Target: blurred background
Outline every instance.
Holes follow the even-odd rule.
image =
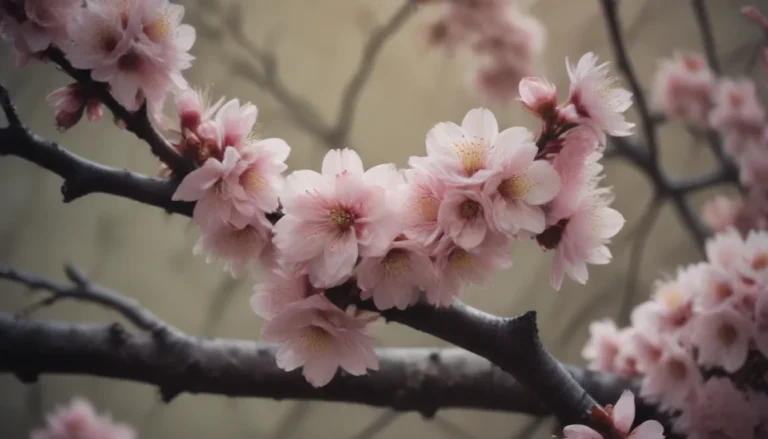
[[[133,297],[171,324],[191,334],[257,339],[261,321],[251,311],[247,302],[256,279],[232,280],[218,268],[191,254],[197,233],[186,218],[166,215],[158,209],[103,195],[92,195],[67,205],[61,203],[58,177],[13,157],[0,158],[0,262],[61,280],[63,263],[72,263],[97,282]],[[186,76],[193,85],[211,87],[213,97],[224,95],[255,103],[260,109],[257,131],[264,137],[283,137],[292,145],[290,168],[318,168],[328,145],[296,123],[292,113],[259,84],[249,66],[258,65],[253,44],[276,53],[282,84],[309,103],[328,124],[335,120],[341,96],[360,59],[362,47],[373,29],[386,21],[405,0],[300,0],[202,1],[184,0],[187,22],[197,27],[196,62]],[[168,405],[159,403],[157,389],[139,384],[85,377],[43,376],[38,385],[25,386],[10,376],[0,376],[0,439],[22,438],[41,418],[41,413],[79,394],[139,429],[141,438],[230,438],[319,439],[424,437],[458,439],[551,438],[549,420],[529,430],[531,419],[513,414],[458,410],[440,411],[434,419],[353,405],[245,399],[183,394]],[[560,360],[581,364],[580,352],[591,320],[605,316],[621,319],[622,301],[641,302],[647,295],[654,279],[700,257],[670,206],[665,207],[646,239],[636,229],[651,197],[650,187],[640,171],[616,158],[607,161],[607,183],[615,187],[617,208],[629,221],[611,247],[616,259],[611,265],[590,268],[590,282],[584,287],[567,280],[562,291],[554,292],[548,284],[549,257],[531,243],[521,243],[514,251],[515,267],[496,276],[493,286],[471,290],[464,300],[474,306],[505,317],[530,309],[538,310],[544,343]],[[468,109],[487,104],[466,86],[467,59],[430,52],[423,43],[423,27],[436,17],[434,9],[419,10],[385,45],[360,101],[349,140],[368,166],[389,161],[405,166],[408,156],[424,154],[424,135],[437,121],[460,121]],[[7,46],[0,46],[0,80],[9,87],[24,119],[35,131],[92,160],[152,175],[158,167],[148,148],[128,133],[116,131],[108,117],[98,125],[82,123],[62,136],[54,130],[52,112],[43,98],[68,80],[51,66],[36,64],[18,71]],[[701,50],[700,38],[689,1],[641,0],[619,3],[629,54],[646,89],[659,56],[669,56],[674,49]],[[541,0],[531,2],[531,12],[547,27],[548,37],[541,72],[557,84],[562,94],[567,88],[565,56],[575,59],[591,50],[611,61],[612,57],[598,0]],[[760,32],[741,18],[738,9],[748,1],[708,0],[720,57],[727,74],[742,75],[755,49]],[[707,169],[713,160],[679,124],[661,128],[663,165],[669,172],[684,175]],[[62,303],[38,313],[37,318],[107,323],[118,317],[98,307],[76,303]],[[402,327],[380,323],[374,330],[380,346],[441,346],[438,340]],[[8,283],[0,283],[0,311],[16,312],[32,301],[31,294]],[[533,119],[516,106],[491,106],[503,127],[522,124],[536,129]],[[244,36],[233,31],[232,12],[242,19]],[[630,258],[638,235],[645,246],[643,255]],[[763,0],[753,1],[765,14],[768,9]],[[693,201],[698,207],[708,193]]]

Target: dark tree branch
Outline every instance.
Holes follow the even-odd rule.
[[[43,322],[0,313],[0,372],[12,372],[24,382],[34,382],[40,374],[65,374],[90,375],[127,380],[158,386],[167,400],[183,392],[286,399],[302,399],[360,403],[406,411],[418,411],[429,417],[441,408],[467,408],[508,411],[544,415],[550,412],[534,394],[488,361],[459,349],[396,348],[378,349],[380,370],[362,378],[340,374],[326,387],[315,389],[297,372],[288,373],[278,368],[274,358],[277,347],[244,340],[206,339],[175,333],[161,340],[148,334],[120,331],[116,325],[94,325],[59,322]],[[629,383],[613,376],[588,372],[572,366],[564,366],[586,389],[604,403],[615,402]]]
[[[183,176],[192,169],[192,164],[179,154],[167,140],[155,128],[150,120],[146,103],[136,112],[131,112],[127,110],[114,99],[109,90],[108,85],[91,79],[90,71],[74,68],[59,49],[51,46],[44,53],[45,57],[52,61],[71,77],[87,88],[90,95],[95,96],[112,112],[116,119],[124,123],[127,130],[133,133],[140,139],[149,145],[152,152],[161,162],[165,164],[178,176]]]
[[[712,27],[705,2],[705,0],[692,0],[692,7],[701,35],[706,58],[711,69],[716,75],[720,75],[722,72],[719,61]]]
[[[70,202],[91,193],[106,193],[162,208],[168,212],[191,216],[193,205],[189,203],[175,202],[170,199],[178,184],[174,181],[150,177],[123,169],[111,167],[87,160],[62,148],[57,144],[42,138],[34,133],[21,122],[5,88],[0,84],[0,102],[10,126],[0,129],[0,155],[14,155],[36,164],[58,175],[65,180],[61,188],[64,202]]]

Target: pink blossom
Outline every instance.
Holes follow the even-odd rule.
[[[548,218],[559,220],[570,216],[576,212],[583,200],[598,183],[601,177],[603,167],[599,162],[602,156],[598,135],[592,128],[583,125],[570,130],[557,141],[561,143],[561,149],[555,156],[553,160],[553,166],[560,178],[560,190],[547,206]]]
[[[766,122],[766,113],[759,101],[754,83],[748,79],[735,80],[723,79],[718,83],[714,95],[714,106],[709,116],[709,123],[715,129],[738,136],[741,140],[737,148],[731,148],[730,152],[737,156],[741,155],[744,147],[740,144],[760,141]]]
[[[506,60],[503,62],[494,62],[485,61],[476,65],[473,70],[468,71],[468,80],[475,92],[479,94],[492,103],[503,104],[509,103],[518,96],[520,80],[532,74],[527,65],[513,60]]]
[[[692,344],[698,348],[698,363],[704,366],[719,366],[728,372],[735,373],[746,361],[752,336],[752,324],[733,309],[725,306],[697,316],[695,329],[690,334]]]
[[[543,120],[547,120],[555,115],[558,101],[556,87],[545,78],[535,77],[524,77],[519,83],[519,99],[528,110],[535,114],[540,116]]]
[[[346,313],[333,305],[323,294],[315,294],[307,298],[291,303],[262,327],[261,338],[267,342],[281,343],[276,355],[277,366],[287,371],[303,367],[303,374],[309,383],[316,387],[321,387],[330,382],[339,367],[352,375],[364,375],[368,369],[378,370],[378,359],[372,345],[372,340],[364,331],[367,324],[376,317],[370,313],[359,313],[351,309]]]
[[[645,421],[640,425],[630,432],[631,427],[635,417],[635,406],[634,395],[629,391],[624,391],[615,406],[608,405],[603,409],[598,409],[607,415],[611,423],[612,429],[619,437],[630,439],[665,439],[663,427],[658,421],[652,420]],[[564,435],[564,439],[603,439],[603,435],[587,426],[577,424],[566,426],[563,431]]]
[[[521,229],[533,233],[542,233],[545,228],[545,214],[540,206],[552,200],[560,189],[560,177],[548,161],[535,159],[538,150],[529,131],[523,128],[515,127],[503,131],[497,139],[498,148],[494,155],[494,173],[484,185],[486,193],[491,197],[493,225],[500,231],[512,237]]]
[[[502,236],[488,235],[483,243],[471,250],[464,249],[455,244],[450,239],[443,240],[437,252],[435,265],[437,274],[437,282],[435,286],[427,291],[427,301],[436,306],[450,306],[456,297],[462,294],[464,287],[470,284],[480,285],[488,283],[497,270],[509,268],[511,264],[508,246],[509,241]]]
[[[277,269],[269,272],[264,282],[256,285],[250,303],[252,308],[256,314],[265,319],[271,319],[283,312],[288,306],[294,303],[316,294],[322,293],[322,290],[314,289],[310,284],[307,276],[293,276],[284,272],[283,270]]]
[[[438,240],[442,236],[442,232],[438,225],[439,210],[447,189],[446,185],[439,179],[427,173],[413,169],[409,169],[404,172],[408,183],[404,187],[404,219],[405,225],[404,233],[408,238],[421,243],[425,248],[433,249]]]
[[[440,206],[438,213],[438,223],[441,228],[456,244],[465,249],[470,250],[481,244],[489,232],[493,218],[493,212],[490,199],[479,191],[463,190],[454,190],[448,192]]]
[[[82,117],[84,113],[90,122],[96,122],[100,120],[103,115],[103,106],[99,100],[93,97],[89,97],[88,93],[85,87],[78,83],[74,83],[58,89],[48,95],[46,99],[50,105],[54,106],[56,124],[60,131],[65,131],[75,125]]]
[[[619,331],[614,321],[610,319],[603,319],[603,320],[592,322],[589,326],[590,337],[582,351],[582,355],[589,363],[589,368],[598,371],[613,372],[616,359],[619,354],[621,349]]]
[[[663,110],[666,115],[672,119],[683,119],[691,123],[702,126],[706,125],[711,103],[711,94],[714,87],[715,78],[706,61],[701,55],[676,53],[671,59],[664,59],[660,62],[654,77],[653,88],[653,99],[656,105]]]
[[[263,261],[264,253],[269,250],[271,234],[270,224],[262,214],[253,218],[250,223],[238,228],[230,224],[220,224],[202,228],[202,234],[194,248],[194,253],[198,255],[205,255],[207,263],[216,262],[222,262],[225,270],[229,272],[233,277],[238,278],[243,274],[255,268],[259,262]]]
[[[698,389],[696,398],[692,399],[685,405],[681,416],[675,421],[674,428],[677,432],[685,433],[687,438],[694,439],[707,439],[715,437],[740,438],[753,438],[755,428],[759,423],[757,407],[751,405],[745,394],[736,389],[728,378],[711,378]]]
[[[607,264],[611,259],[611,254],[606,245],[613,236],[623,227],[625,220],[621,214],[608,206],[612,200],[607,189],[593,191],[589,196],[584,197],[573,215],[554,224],[537,237],[538,242],[546,249],[555,249],[550,279],[553,288],[560,290],[565,273],[579,283],[585,284],[588,278],[587,264]]]
[[[710,263],[716,268],[727,271],[738,261],[744,249],[744,242],[740,234],[735,229],[731,228],[723,232],[719,233],[708,240],[705,246],[707,258]]]
[[[750,231],[745,241],[741,259],[736,267],[742,278],[747,279],[750,284],[757,283],[761,285],[768,285],[768,232],[762,231]]]
[[[768,358],[768,287],[764,286],[758,291],[756,302],[754,317],[754,331],[755,343],[758,349],[764,356]]]
[[[419,290],[427,290],[433,286],[436,281],[434,265],[421,246],[416,242],[408,240],[395,240],[384,254],[377,256],[364,257],[354,271],[361,291],[360,297],[364,300],[372,298],[377,309],[384,310],[394,307],[404,309],[415,302],[419,296]]]
[[[74,66],[83,69],[92,69],[91,75],[94,80],[109,83],[111,92],[118,102],[131,111],[138,110],[145,98],[154,105],[161,105],[167,92],[173,87],[185,88],[186,84],[180,72],[190,66],[192,57],[187,53],[194,41],[194,30],[189,26],[178,24],[184,12],[182,6],[169,4],[166,0],[150,0],[139,2],[115,2],[107,0],[93,0],[82,10],[78,19],[73,20],[68,30],[71,41],[63,47],[67,57]]]
[[[569,101],[573,104],[578,115],[586,123],[594,127],[599,131],[614,136],[626,136],[631,135],[634,124],[626,121],[623,113],[632,105],[631,93],[621,88],[615,86],[617,78],[608,76],[608,63],[597,65],[597,56],[591,52],[582,56],[576,65],[566,62],[568,74],[571,82],[570,95]]]
[[[708,268],[702,277],[702,291],[694,298],[699,309],[703,311],[707,311],[724,306],[736,306],[743,299],[745,291],[741,288],[732,274],[708,264]]]
[[[231,146],[239,149],[248,143],[248,138],[256,121],[258,113],[257,109],[253,104],[247,103],[241,106],[238,99],[234,99],[225,103],[218,111],[216,115],[216,122],[219,127],[221,136],[220,145],[221,148]]]
[[[197,201],[193,215],[196,222],[204,228],[221,224],[230,223],[237,228],[241,228],[250,223],[254,217],[264,212],[268,213],[276,210],[278,206],[277,194],[282,188],[283,182],[281,174],[287,167],[284,163],[290,151],[290,147],[282,139],[266,139],[255,143],[238,152],[235,148],[225,148],[223,162],[210,157],[204,165],[188,174],[180,184],[173,196],[173,200]]]
[[[490,110],[480,108],[469,111],[464,118],[461,127],[451,122],[443,122],[438,124],[428,132],[426,141],[427,157],[413,157],[408,161],[412,167],[426,171],[450,184],[461,185],[469,185],[481,183],[488,179],[492,173],[493,150],[499,148],[512,147],[506,143],[496,144],[497,137],[504,141],[515,140],[506,136],[500,136],[496,118]]]
[[[89,402],[80,398],[75,398],[68,406],[56,408],[53,412],[46,416],[46,425],[42,428],[33,430],[30,435],[31,439],[133,439],[137,437],[135,431],[126,425],[118,424],[111,420],[109,416],[99,416]]]
[[[660,403],[661,409],[680,409],[695,396],[696,389],[701,385],[702,376],[689,354],[679,345],[673,341],[665,340],[660,358],[656,363],[649,366],[641,384],[641,396],[649,401]]]
[[[290,271],[306,272],[316,287],[329,287],[339,284],[350,276],[359,256],[380,255],[401,231],[402,227],[397,209],[399,200],[390,198],[395,191],[387,191],[385,186],[402,182],[402,178],[391,165],[382,165],[372,168],[364,173],[361,159],[353,150],[330,150],[323,159],[322,174],[307,170],[296,171],[287,177],[285,189],[281,197],[284,215],[276,224],[274,242],[280,251],[283,265]]]
[[[705,223],[711,228],[717,232],[723,232],[734,225],[737,217],[743,207],[743,201],[739,199],[719,195],[708,201],[703,210],[702,217]]]

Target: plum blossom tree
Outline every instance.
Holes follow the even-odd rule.
[[[304,110],[296,118],[331,145],[318,170],[286,170],[291,147],[280,138],[260,139],[254,132],[258,107],[235,98],[210,103],[205,93],[190,87],[181,73],[191,66],[195,29],[182,23],[184,8],[164,0],[74,1],[0,0],[0,35],[14,47],[20,66],[33,60],[57,65],[76,82],[49,95],[58,129],[68,130],[82,119],[99,120],[107,107],[118,125],[145,141],[162,164],[157,178],[88,161],[33,133],[21,120],[6,89],[0,86],[0,101],[8,123],[0,132],[0,153],[20,157],[62,176],[65,203],[97,191],[127,198],[190,217],[202,236],[194,249],[236,277],[259,270],[264,281],[255,286],[250,306],[264,321],[260,343],[198,339],[173,328],[131,299],[91,282],[73,266],[65,269],[71,284],[62,284],[1,265],[0,277],[51,293],[40,307],[68,298],[97,303],[121,313],[142,332],[132,333],[117,325],[93,326],[65,322],[47,323],[0,313],[0,368],[29,383],[43,373],[93,374],[157,384],[165,402],[184,392],[350,401],[432,414],[441,407],[473,407],[555,415],[565,426],[560,437],[657,439],[677,434],[693,437],[763,438],[768,430],[765,372],[768,368],[768,237],[759,214],[749,224],[741,220],[744,203],[718,198],[707,207],[703,218],[718,234],[706,243],[708,261],[681,270],[676,277],[657,285],[652,299],[633,310],[631,327],[620,329],[611,321],[596,322],[584,353],[593,372],[559,363],[539,342],[535,311],[498,318],[459,302],[467,285],[486,283],[495,272],[512,266],[510,251],[520,240],[534,240],[552,254],[551,287],[559,291],[566,277],[583,284],[589,280],[588,266],[611,262],[610,240],[624,227],[624,216],[612,207],[613,191],[601,182],[607,147],[649,173],[660,196],[672,201],[698,241],[707,233],[686,203],[685,194],[702,187],[725,182],[738,183],[760,199],[768,138],[764,111],[750,81],[721,78],[708,45],[708,62],[698,55],[678,54],[661,63],[654,85],[654,102],[669,120],[679,119],[708,131],[723,167],[714,174],[673,183],[658,170],[655,124],[626,55],[614,0],[602,0],[619,67],[628,77],[631,91],[621,88],[608,65],[591,52],[565,64],[571,85],[563,101],[550,81],[530,75],[544,40],[542,27],[521,8],[498,0],[409,1],[374,36],[344,98],[337,123],[322,127]],[[446,9],[445,16],[427,30],[430,43],[451,50],[464,46],[486,60],[472,73],[481,92],[508,103],[515,99],[541,121],[537,133],[520,126],[502,127],[489,109],[470,109],[460,122],[438,122],[426,135],[425,156],[411,157],[405,170],[388,163],[366,168],[355,150],[338,146],[347,139],[356,101],[379,47],[416,8],[434,3]],[[134,438],[137,433],[100,415],[86,402],[79,400],[53,413],[32,438]],[[424,331],[467,351],[375,348],[367,326],[381,318]],[[297,100],[272,75],[272,69],[254,75],[295,112]],[[631,137],[636,126],[624,117],[635,99],[647,145]],[[767,21],[752,8],[744,14],[762,26]],[[695,1],[698,20],[707,27],[706,11]],[[174,358],[163,357],[164,347],[173,347]],[[270,57],[255,50],[264,63]]]

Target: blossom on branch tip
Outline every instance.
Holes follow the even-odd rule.
[[[618,233],[625,223],[623,216],[616,210],[608,207],[612,199],[607,189],[595,190],[581,199],[573,214],[549,226],[537,239],[542,247],[554,250],[550,280],[553,288],[559,290],[566,274],[574,280],[582,284],[586,283],[588,276],[587,264],[600,265],[609,263],[612,257],[611,253],[606,244]]]
[[[576,113],[581,121],[592,126],[597,130],[613,136],[626,136],[631,135],[634,124],[626,121],[623,113],[632,105],[632,93],[616,86],[617,78],[608,75],[608,63],[597,65],[597,56],[591,52],[582,56],[575,65],[567,61],[566,64],[571,83],[569,101],[574,107]]]
[[[251,222],[241,227],[237,227],[227,223],[214,225],[202,228],[202,233],[194,248],[194,254],[205,256],[207,262],[223,262],[223,268],[231,274],[234,278],[238,278],[257,267],[261,263],[268,261],[271,242],[271,225],[264,216],[261,214],[254,217]]]
[[[136,439],[137,435],[133,429],[126,425],[115,423],[110,417],[97,414],[90,402],[80,398],[74,398],[68,406],[59,407],[46,416],[46,423],[44,427],[31,431],[30,439]]]
[[[56,125],[60,131],[65,131],[73,126],[86,114],[87,119],[91,122],[97,122],[103,117],[103,105],[97,98],[89,96],[87,88],[79,83],[74,83],[67,86],[60,88],[49,94],[46,98],[49,104],[54,107]]]

